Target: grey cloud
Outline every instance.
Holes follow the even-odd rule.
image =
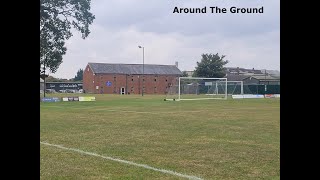
[[[279,0],[261,0],[257,1],[235,0],[149,0],[92,0],[92,11],[96,15],[96,19],[90,28],[92,32],[87,39],[82,40],[77,32],[67,43],[68,50],[64,58],[61,66],[55,76],[65,78],[70,78],[74,77],[78,69],[84,67],[89,62],[132,63],[141,63],[142,56],[141,51],[137,46],[141,45],[146,47],[145,57],[146,63],[155,64],[174,64],[174,61],[179,61],[179,66],[181,70],[192,70],[196,66],[196,62],[200,60],[201,53],[215,53],[224,54],[230,62],[227,66],[236,66],[248,68],[253,68],[280,69]],[[172,9],[175,5],[189,7],[197,7],[213,5],[226,6],[248,6],[264,5],[265,9],[265,13],[260,15],[212,14],[172,14]]]
[[[181,1],[161,1],[157,0],[143,1],[132,0],[128,1],[100,1],[101,4],[97,4],[95,10],[97,23],[111,29],[116,30],[133,26],[143,32],[150,32],[165,33],[176,32],[187,35],[194,35],[208,33],[218,33],[222,35],[228,36],[235,35],[233,36],[272,31],[274,29],[279,28],[280,20],[279,4],[277,0],[261,1],[226,1],[222,0],[218,1],[198,1],[185,0]],[[242,7],[258,7],[262,5],[264,6],[264,14],[208,14],[173,14],[172,11],[175,6],[182,7],[195,7],[212,6],[229,7],[233,6]]]

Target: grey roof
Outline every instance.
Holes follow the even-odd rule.
[[[263,74],[263,72],[261,70],[253,69],[240,68],[236,67],[227,67],[225,68],[227,73],[235,73],[239,72],[239,74],[248,73],[259,74]]]
[[[280,71],[276,70],[267,70],[263,69],[260,71],[265,72],[265,70],[267,74],[271,75],[280,76]]]
[[[245,79],[250,78],[254,78],[258,80],[264,81],[266,79],[268,81],[279,81],[280,79],[279,77],[275,77],[268,75],[267,76],[263,75],[238,75],[228,74],[230,75],[226,75],[225,78],[227,78],[228,81],[243,81]]]
[[[238,75],[228,74],[230,75],[226,75],[225,78],[227,78],[227,81],[241,81],[246,78],[251,76],[245,75]]]
[[[279,78],[273,77],[269,75],[266,76],[262,75],[256,76],[258,75],[252,75],[254,76],[250,76],[251,79],[251,77],[256,79],[259,80],[269,80],[267,81],[273,80],[277,80],[275,81],[279,80]]]
[[[120,64],[100,63],[88,63],[88,64],[91,68],[93,72],[98,74],[101,73],[122,74],[142,74],[143,70],[143,65],[141,64]],[[180,75],[183,73],[174,65],[160,65],[148,64],[144,64],[144,74],[148,74],[169,75]]]

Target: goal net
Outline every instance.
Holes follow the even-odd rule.
[[[186,100],[192,100],[213,99],[227,99],[228,91],[227,79],[225,78],[209,78],[187,77],[179,77],[172,83],[170,85],[167,92],[165,100],[171,100],[175,101]]]
[[[240,95],[244,94],[244,88],[243,81],[227,81],[227,91],[228,95]]]

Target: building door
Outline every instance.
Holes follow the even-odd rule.
[[[125,94],[125,87],[121,87],[120,90],[120,94]]]

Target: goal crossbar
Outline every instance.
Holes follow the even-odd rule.
[[[209,78],[193,77],[179,77],[178,86],[179,90],[178,88],[178,99],[175,101],[188,100],[199,100],[214,99],[227,99],[227,78]],[[181,79],[191,79],[206,80],[224,80],[225,82],[225,97],[223,98],[205,98],[189,99],[181,99]]]

